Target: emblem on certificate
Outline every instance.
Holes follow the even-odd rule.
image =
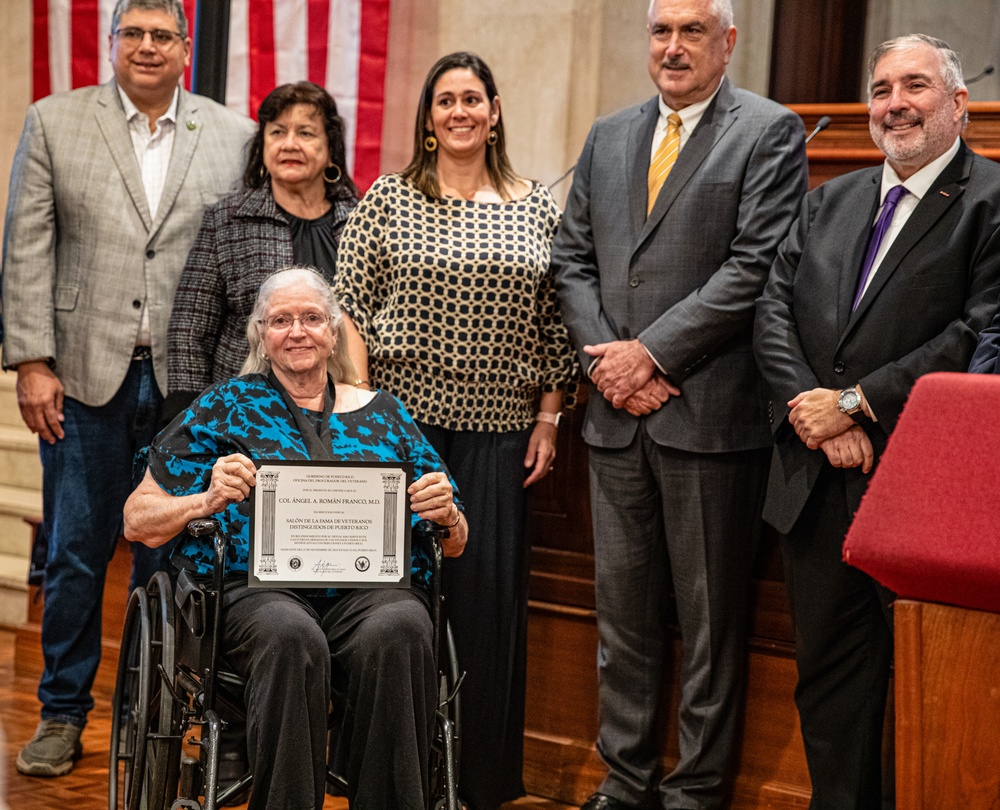
[[[410,508],[406,491],[412,480],[412,464],[394,462],[257,461],[257,486],[250,491],[250,587],[337,587],[408,587],[410,578]]]

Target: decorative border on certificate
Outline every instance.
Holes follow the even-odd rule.
[[[310,588],[408,588],[410,583],[411,513],[407,491],[413,477],[413,464],[400,462],[255,461],[258,480],[250,495],[249,586],[254,587]]]

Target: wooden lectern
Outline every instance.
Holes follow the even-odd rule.
[[[1000,485],[1000,376],[941,373],[922,377],[915,386],[845,541],[844,560],[863,570],[900,595],[895,607],[895,666],[897,810],[982,810],[1000,808]]]

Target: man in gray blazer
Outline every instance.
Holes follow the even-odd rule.
[[[887,160],[878,168],[861,170],[830,180],[806,196],[798,220],[780,248],[758,308],[755,335],[756,356],[771,393],[775,447],[763,517],[782,533],[786,580],[795,623],[798,682],[795,693],[812,785],[811,810],[863,810],[881,807],[882,731],[893,648],[889,593],[867,575],[842,561],[844,537],[916,379],[933,371],[965,371],[980,333],[996,310],[1000,280],[1000,166],[969,151],[960,136],[967,119],[967,93],[957,55],[942,40],[914,34],[881,44],[871,55],[868,74],[870,131]]]
[[[732,86],[723,75],[737,37],[728,0],[653,0],[649,12],[650,73],[660,93],[649,101],[595,122],[581,154],[553,256],[562,313],[584,366],[601,395],[591,395],[582,434],[589,447],[599,636],[600,753],[609,770],[599,791],[583,806],[588,810],[648,806],[656,789],[660,737],[655,726],[668,634],[664,608],[673,587],[683,645],[679,716],[679,761],[658,785],[663,808],[715,808],[721,806],[732,780],[742,702],[748,585],[770,448],[765,392],[750,351],[753,312],[778,244],[788,229],[807,184],[801,119],[777,104]]]
[[[39,687],[42,721],[33,739],[19,752],[17,769],[29,775],[55,776],[70,772],[81,751],[80,734],[93,703],[90,691],[101,654],[101,605],[106,568],[121,526],[123,504],[131,489],[133,457],[154,435],[166,382],[166,331],[176,285],[205,208],[233,187],[241,172],[244,145],[254,130],[251,122],[213,102],[180,89],[178,83],[190,61],[191,45],[182,3],[177,0],[120,0],[114,11],[110,43],[114,82],[45,98],[29,108],[11,175],[3,260],[4,368],[17,369],[18,401],[25,423],[40,436],[43,477],[44,530],[48,538],[42,630],[44,672]],[[132,584],[144,583],[166,556],[135,546]]]

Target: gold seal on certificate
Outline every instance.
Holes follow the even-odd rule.
[[[257,461],[257,485],[250,492],[250,587],[335,588],[409,587],[410,578],[410,511],[407,490],[412,480],[412,464],[398,462]]]

